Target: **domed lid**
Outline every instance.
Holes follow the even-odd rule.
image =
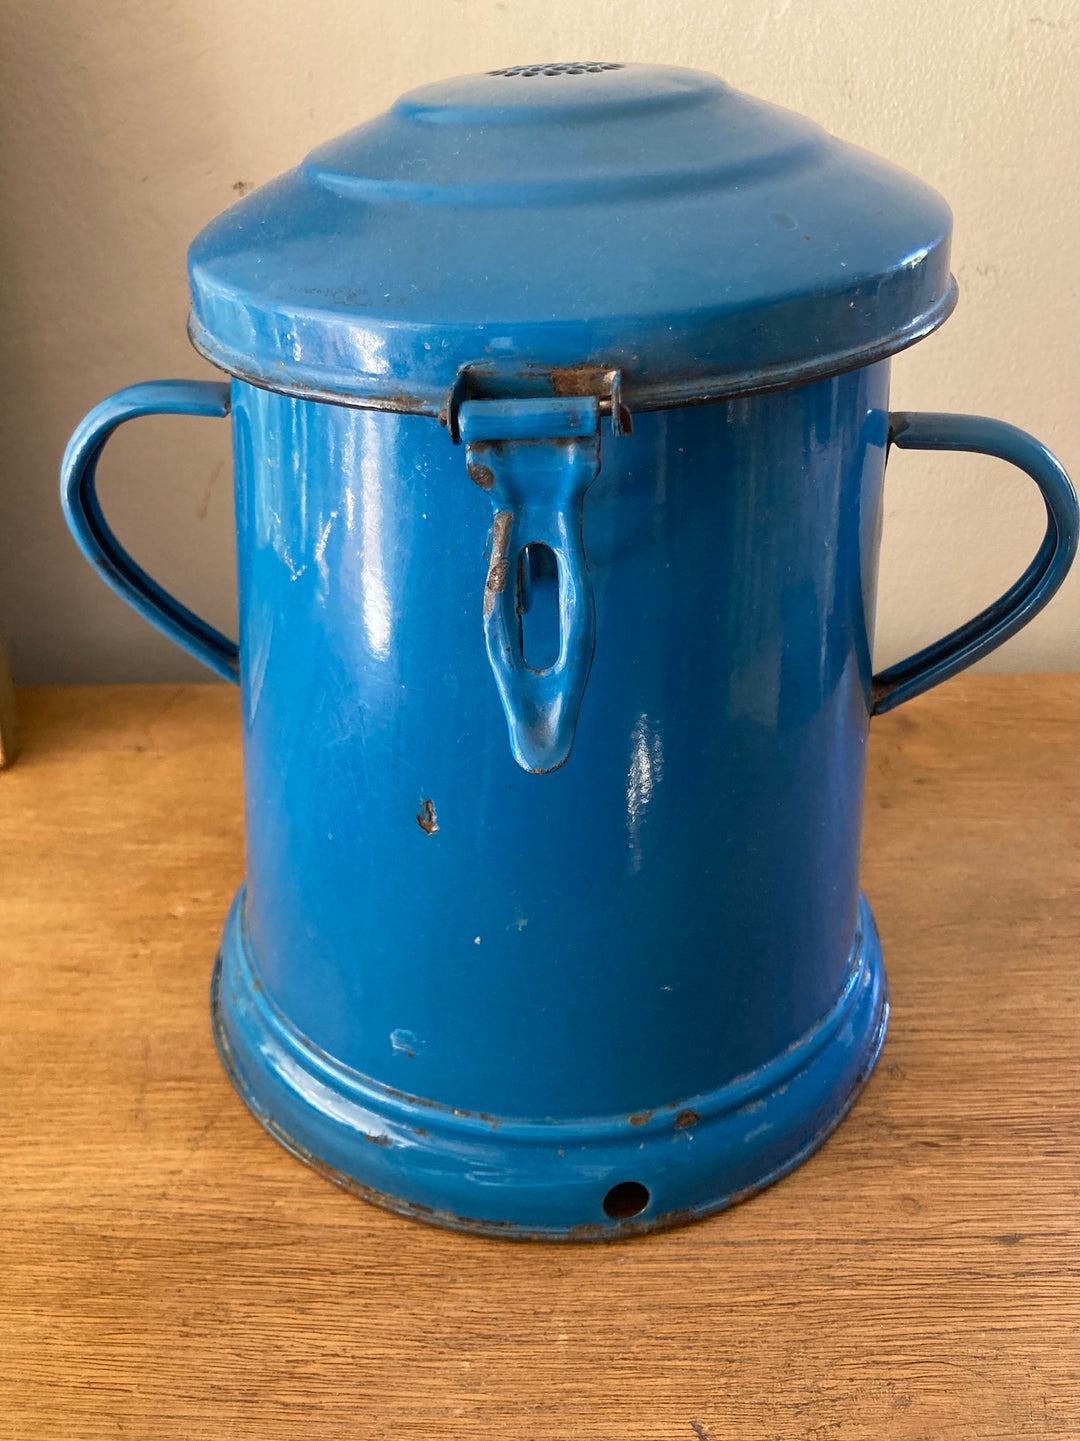
[[[956,299],[948,263],[951,212],[937,193],[898,168],[827,134],[812,121],[739,93],[708,73],[673,67],[578,62],[523,66],[444,81],[409,92],[383,114],[316,150],[297,168],[238,202],[207,227],[190,247],[191,337],[201,352],[228,372],[275,390],[403,411],[439,413],[463,367],[500,374],[572,373],[621,373],[622,399],[629,408],[650,408],[783,386],[869,363],[916,341],[946,318]]]

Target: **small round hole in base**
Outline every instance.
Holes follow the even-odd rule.
[[[617,1184],[610,1189],[604,1197],[603,1208],[607,1216],[616,1220],[628,1219],[638,1215],[646,1208],[650,1200],[650,1192],[643,1184],[633,1181],[626,1181]]]

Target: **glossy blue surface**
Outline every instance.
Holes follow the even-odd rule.
[[[584,537],[599,638],[570,761],[551,775],[529,775],[511,754],[480,618],[493,531],[491,499],[465,475],[465,456],[430,419],[328,407],[235,384],[248,854],[247,892],[227,931],[215,1010],[223,1053],[246,1099],[289,1143],[405,1209],[429,1207],[460,1224],[549,1235],[636,1228],[710,1210],[788,1167],[833,1125],[877,1053],[884,1022],[884,976],[857,882],[876,552],[887,429],[886,364],[794,392],[638,417],[632,437],[602,433],[600,475],[584,494]],[[623,1221],[604,1215],[604,1196],[624,1179],[649,1189],[647,1210]]]
[[[465,402],[460,447],[432,419],[306,402],[234,382],[230,404],[216,385],[159,382],[119,393],[86,418],[65,456],[64,500],[75,535],[109,582],[192,650],[207,638],[120,550],[100,515],[92,480],[102,445],[121,418],[164,410],[234,417],[249,879],[228,923],[214,985],[215,1034],[235,1085],[272,1134],[340,1182],[410,1215],[496,1234],[578,1237],[621,1234],[705,1215],[784,1173],[829,1134],[862,1084],[881,1044],[888,1007],[879,946],[856,880],[869,713],[924,688],[1001,641],[1045,603],[1066,572],[1076,544],[1076,501],[1054,458],[1014,428],[971,417],[887,416],[887,362],[831,379],[762,396],[636,416],[632,435],[599,426],[600,474],[576,484],[596,643],[570,758],[552,774],[531,775],[511,749],[520,697],[494,684],[486,606],[498,509],[528,474],[572,476],[596,403]],[[999,602],[936,647],[875,680],[870,664],[882,478],[889,435],[896,445],[982,449],[1020,463],[1044,491],[1048,534],[1031,567]],[[646,1198],[639,1210],[606,1212],[604,1200],[631,1181]],[[227,673],[232,645],[218,637],[204,658]],[[519,471],[518,446],[539,447],[540,472]],[[524,627],[537,590],[518,572]],[[519,435],[493,457],[482,448],[498,432]],[[501,468],[498,485],[476,471],[484,456]]]
[[[313,1044],[352,1070],[427,1100],[507,1118],[562,1119],[640,1112],[705,1093],[771,1060],[821,1020],[843,988],[855,934],[863,763],[869,711],[871,611],[887,425],[885,364],[796,392],[638,417],[633,436],[603,436],[601,473],[584,497],[584,540],[595,601],[598,644],[569,762],[551,775],[529,775],[513,757],[480,623],[493,525],[490,499],[466,477],[464,455],[430,419],[328,407],[234,384],[247,815],[247,931],[265,992]]]
[[[195,341],[238,377],[230,384],[158,381],[110,396],[79,425],[63,461],[62,496],[72,533],[105,580],[154,623],[242,690],[248,876],[228,920],[213,982],[214,1034],[238,1092],[277,1139],[338,1181],[401,1212],[486,1233],[569,1238],[623,1234],[702,1216],[777,1178],[822,1142],[862,1086],[882,1043],[888,1008],[880,946],[857,880],[868,720],[970,664],[1026,624],[1059,587],[1077,548],[1077,502],[1057,461],[1029,435],[982,417],[888,414],[888,354],[938,322],[950,307],[947,209],[912,179],[696,72],[629,66],[476,77],[427,88],[235,207],[198,238],[191,253]],[[1001,599],[947,637],[875,678],[870,667],[882,485],[888,446],[998,454],[1029,473],[1047,504],[1047,533],[1032,564]],[[170,596],[119,546],[96,500],[97,458],[121,421],[154,412],[233,417],[241,627],[237,646]]]
[[[626,401],[634,410],[783,384],[866,364],[919,338],[946,317],[956,296],[949,272],[950,211],[939,194],[893,165],[829,136],[810,120],[740,93],[701,70],[630,64],[591,70],[570,66],[533,74],[478,74],[439,82],[403,95],[390,110],[314,151],[299,167],[241,200],[207,227],[191,246],[192,339],[204,354],[230,372],[281,391],[358,398],[396,410],[440,411],[460,366],[497,361],[524,369],[599,364],[624,370]]]

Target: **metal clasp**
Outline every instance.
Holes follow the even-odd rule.
[[[628,434],[631,420],[621,401],[618,371],[592,372],[603,379],[604,393],[569,391],[553,395],[555,372],[536,372],[524,395],[521,375],[515,376],[514,394],[505,393],[512,379],[494,369],[465,368],[458,376],[442,417],[455,443],[465,443],[467,474],[489,496],[494,510],[482,610],[487,653],[506,717],[513,756],[531,774],[555,770],[569,758],[595,645],[595,605],[583,539],[584,495],[599,472],[601,415],[610,414],[615,435]],[[557,654],[551,663],[536,667],[529,665],[523,646],[522,617],[529,604],[530,558],[540,553],[557,569],[559,638]],[[574,383],[586,383],[577,370]]]

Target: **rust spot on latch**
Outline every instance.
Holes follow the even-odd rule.
[[[650,1110],[640,1112],[628,1115],[628,1121],[631,1126],[640,1126],[646,1124],[652,1117],[654,1112]]]
[[[632,415],[622,401],[621,374],[620,370],[581,365],[568,367],[553,367],[548,372],[553,396],[562,397],[596,395],[600,401],[601,413],[607,412],[611,414],[615,434],[631,434],[633,430]]]
[[[493,488],[495,481],[494,470],[489,466],[479,461],[470,461],[467,466],[467,472],[470,479],[482,489],[489,490]]]
[[[610,385],[609,372],[602,368],[586,365],[553,367],[547,370],[553,395],[557,397],[576,397],[600,394]]]
[[[496,512],[493,523],[492,545],[483,604],[483,611],[485,619],[491,615],[495,605],[496,596],[505,590],[507,580],[508,566],[507,556],[513,515],[513,511],[505,510]]]
[[[687,1127],[697,1123],[700,1119],[699,1114],[692,1109],[688,1108],[678,1112],[674,1119],[673,1126],[678,1129]]]
[[[424,798],[416,818],[419,826],[428,835],[434,834],[439,828],[433,801],[429,798]]]

